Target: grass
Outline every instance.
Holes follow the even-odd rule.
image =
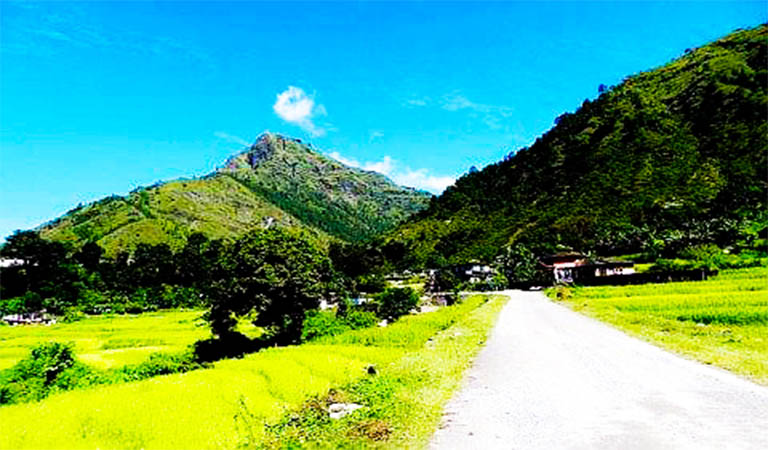
[[[693,358],[708,364],[716,365],[768,385],[768,268],[726,270],[706,281],[615,287],[596,287],[553,290],[548,291],[550,296],[561,299],[576,310],[611,324],[641,338],[670,350]]]
[[[267,427],[268,432],[262,446],[269,448],[317,447],[322,448],[417,448],[426,447],[431,436],[439,424],[444,406],[461,384],[464,373],[486,339],[498,314],[505,303],[506,297],[495,296],[482,306],[451,320],[453,324],[427,341],[426,345],[414,346],[400,358],[380,367],[377,375],[366,377],[308,400],[301,407],[283,416],[281,420]],[[327,408],[333,402],[353,402],[364,406],[341,420],[330,420],[326,412]],[[364,338],[363,342],[370,342],[364,333],[350,333],[340,339],[347,340],[351,337]],[[421,338],[416,338],[413,342],[421,342]],[[474,302],[482,296],[474,296]]]
[[[414,405],[411,412],[394,407],[390,423],[392,442],[404,442],[410,436],[422,443],[438,421],[440,407],[458,384],[463,370],[484,335],[480,330],[487,330],[502,301],[486,302],[486,297],[474,296],[460,304],[431,313],[405,318],[398,324],[345,334],[300,346],[268,349],[241,359],[220,361],[212,368],[154,378],[138,382],[65,392],[36,403],[13,405],[0,408],[0,448],[164,448],[228,448],[251,447],[273,441],[274,433],[266,425],[280,423],[281,418],[300,407],[308,398],[325,395],[333,388],[352,385],[368,378],[366,367],[379,367],[382,375],[374,380],[414,380],[407,392],[397,387],[392,394]],[[413,413],[414,423],[409,425],[405,413]],[[382,404],[391,404],[391,400],[383,399]]]
[[[162,311],[135,315],[94,316],[74,323],[60,323],[49,326],[41,325],[19,326],[0,326],[0,370],[10,367],[28,354],[32,347],[39,342],[57,341],[74,343],[77,357],[86,364],[102,369],[107,369],[143,362],[151,353],[180,351],[197,340],[208,337],[211,333],[200,318],[202,311]]]

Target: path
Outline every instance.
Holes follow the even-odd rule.
[[[511,298],[502,311],[490,338],[468,372],[464,386],[446,407],[441,428],[432,436],[431,449],[768,449],[768,389],[719,369],[681,358],[550,301],[539,292],[506,291]]]

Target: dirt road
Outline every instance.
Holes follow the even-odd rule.
[[[537,292],[506,291],[511,298],[501,313],[491,337],[468,373],[464,386],[447,406],[441,427],[432,438],[431,449],[768,449],[768,389],[719,369],[681,358],[552,302]]]

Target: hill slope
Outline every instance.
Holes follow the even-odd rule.
[[[173,248],[180,248],[192,232],[202,232],[213,239],[243,234],[254,227],[274,225],[303,228],[320,239],[361,240],[391,228],[414,212],[424,208],[429,197],[426,193],[398,186],[382,175],[345,166],[312,150],[298,141],[271,134],[264,134],[246,151],[231,158],[221,170],[200,179],[178,180],[138,189],[125,197],[113,196],[74,210],[40,228],[42,236],[48,239],[67,241],[79,245],[89,241],[98,242],[110,256],[121,250],[131,250],[139,243],[168,243]]]
[[[585,101],[575,113],[558,116],[555,126],[533,144],[480,171],[465,175],[430,204],[429,208],[383,238],[384,245],[409,255],[405,265],[430,265],[476,258],[490,261],[506,244],[521,243],[543,251],[566,247],[609,253],[636,251],[653,244],[668,250],[701,242],[732,243],[745,223],[761,215],[765,221],[765,204],[768,193],[766,174],[768,150],[766,112],[768,108],[768,28],[764,25],[750,30],[742,30],[693,51],[660,68],[626,78],[619,86],[604,90],[595,101]]]

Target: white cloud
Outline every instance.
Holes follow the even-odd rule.
[[[450,176],[438,176],[430,175],[428,169],[423,169],[412,170],[407,168],[402,172],[397,172],[392,175],[393,180],[398,184],[423,189],[435,193],[440,193],[455,182],[455,178]]]
[[[361,166],[359,162],[357,160],[353,159],[349,159],[344,157],[338,152],[332,152],[328,154],[332,158],[346,165],[351,167],[360,168]]]
[[[502,124],[506,118],[512,116],[513,110],[509,107],[505,106],[477,103],[460,94],[455,92],[442,97],[441,107],[445,110],[452,111],[468,110],[471,115],[478,117],[490,128],[495,129],[505,128]]]
[[[347,158],[343,156],[338,152],[330,152],[329,156],[346,165],[353,167],[380,173],[389,177],[397,184],[425,190],[437,194],[441,193],[444,189],[455,182],[455,178],[450,176],[437,176],[430,173],[429,169],[423,168],[414,170],[408,167],[400,167],[397,162],[389,156],[385,156],[379,161],[370,161],[362,163],[354,158]]]
[[[395,165],[393,160],[388,156],[384,156],[382,160],[377,162],[370,162],[363,164],[362,169],[366,170],[378,172],[388,176],[392,174]]]
[[[428,97],[424,97],[422,98],[414,98],[406,100],[405,103],[406,106],[415,107],[422,107],[427,106],[428,103],[430,99]]]
[[[213,133],[217,137],[223,140],[244,146],[250,146],[251,144],[246,140],[238,136],[232,135],[228,133],[221,131],[217,131]]]
[[[371,143],[375,141],[384,137],[384,133],[380,131],[376,130],[373,130],[369,132],[369,143]]]
[[[325,134],[325,130],[314,123],[313,118],[319,116],[326,115],[326,108],[322,105],[316,105],[314,99],[306,94],[302,89],[294,86],[289,86],[288,89],[278,94],[273,109],[278,116],[287,122],[295,124],[313,136],[321,136]]]

